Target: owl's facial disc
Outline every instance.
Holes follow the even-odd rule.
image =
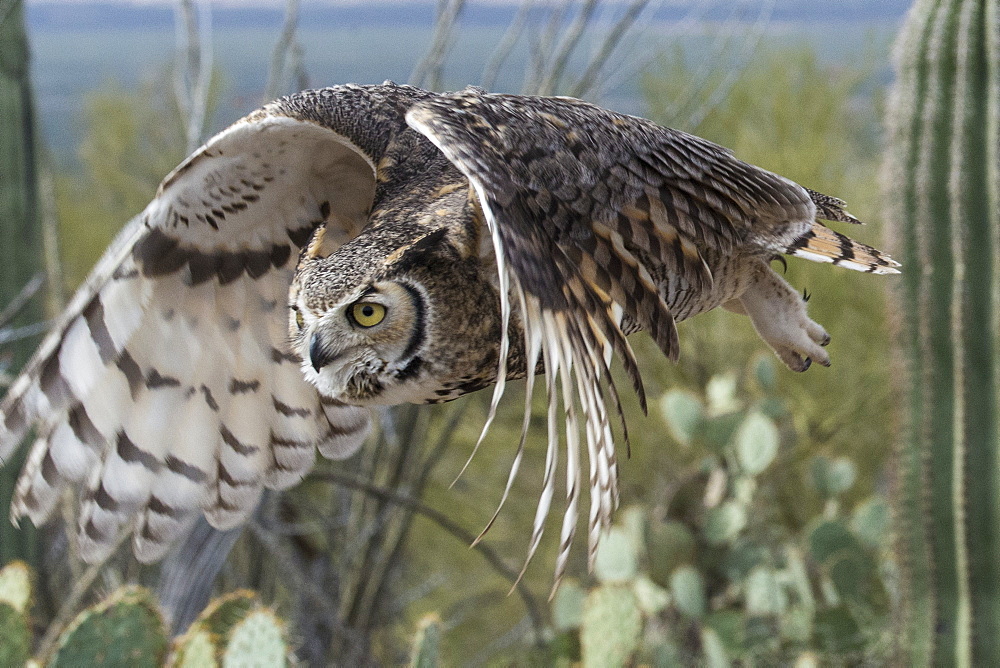
[[[411,378],[419,368],[419,353],[424,344],[426,321],[426,299],[421,290],[408,282],[378,281],[356,291],[324,312],[317,312],[301,300],[294,300],[291,309],[291,327],[294,344],[303,361],[302,368],[304,374],[324,395],[355,403],[383,403],[392,399],[394,386]]]

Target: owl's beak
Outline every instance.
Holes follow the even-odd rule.
[[[310,362],[314,370],[318,372],[324,367],[336,359],[340,355],[332,354],[328,347],[324,345],[318,333],[314,333],[311,337],[309,351]]]

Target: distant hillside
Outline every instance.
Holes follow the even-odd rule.
[[[174,11],[171,4],[147,5],[107,2],[49,2],[43,1],[27,3],[27,18],[30,30],[39,31],[96,28],[155,28],[173,26]],[[345,28],[398,25],[417,27],[433,25],[436,3],[432,1],[396,2],[375,0],[366,4],[338,6],[314,2],[304,4],[300,12],[303,25]],[[777,0],[771,20],[794,22],[827,21],[848,21],[852,22],[883,21],[901,18],[911,4],[909,0],[852,0],[831,2],[820,0]],[[240,7],[213,7],[213,22],[216,27],[275,27],[281,24],[283,14],[280,5]],[[516,3],[504,5],[471,2],[466,6],[461,19],[464,24],[479,26],[501,26],[509,23],[517,10]],[[690,8],[670,3],[653,14],[654,20],[665,21],[675,20],[686,15]],[[703,15],[709,20],[724,18],[728,10],[723,3]]]
[[[29,1],[27,16],[33,59],[33,77],[44,140],[59,160],[71,163],[83,129],[81,119],[87,93],[113,83],[128,89],[160,76],[175,56],[174,10],[170,5],[142,6],[109,3]],[[372,0],[366,5],[334,6],[306,2],[302,9],[299,36],[311,87],[347,82],[378,83],[386,79],[405,82],[431,41],[435,2],[384,3]],[[779,0],[761,45],[809,44],[823,61],[848,63],[875,57],[877,76],[887,78],[888,45],[909,3],[899,0],[872,2],[823,2],[800,0]],[[281,8],[256,6],[252,8],[216,7],[212,11],[214,65],[222,74],[219,106],[211,126],[217,130],[261,104],[271,52],[284,17]],[[515,10],[517,5],[478,4],[473,0],[464,14],[445,66],[445,87],[456,88],[480,81],[483,68]],[[660,11],[645,31],[630,42],[627,48],[650,61],[678,47],[694,55],[709,46],[712,28],[671,32],[672,21],[688,11],[677,7]],[[645,113],[635,74],[617,80],[614,89],[604,91],[601,102],[626,113]],[[493,88],[498,91],[518,91],[528,58],[527,48],[516,49]]]

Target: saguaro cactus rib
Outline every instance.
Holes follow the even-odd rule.
[[[1000,75],[996,3],[973,0],[917,0],[897,45],[898,80],[890,104],[890,149],[886,173],[887,192],[894,204],[895,235],[904,264],[920,269],[904,276],[901,293],[908,421],[898,448],[895,502],[899,531],[898,547],[904,572],[903,652],[912,664],[1000,665],[1000,551],[1000,455],[996,358],[1000,304],[997,274],[1000,269],[1000,202],[998,195],[998,79]]]

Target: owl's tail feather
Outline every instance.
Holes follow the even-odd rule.
[[[856,241],[829,228],[817,221],[813,223],[811,229],[783,249],[784,253],[818,262],[831,263],[835,265],[867,273],[882,274],[896,274],[900,265],[886,254],[872,247]]]

